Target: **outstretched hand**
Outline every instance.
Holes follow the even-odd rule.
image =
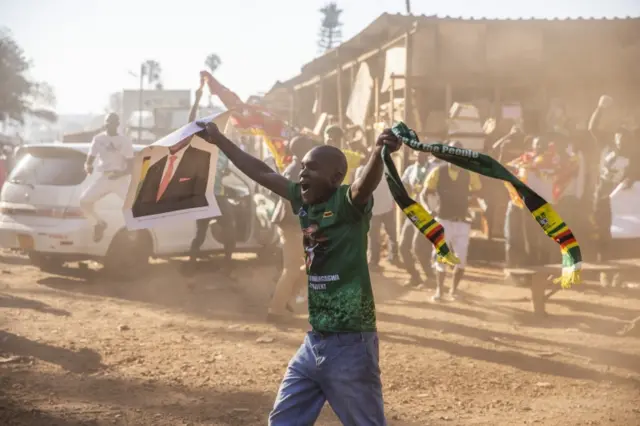
[[[216,144],[219,139],[222,135],[218,127],[215,123],[211,122],[206,123],[201,121],[197,121],[196,124],[200,127],[204,129],[207,137],[206,140],[211,143]]]
[[[607,108],[611,107],[613,103],[613,99],[610,96],[606,95],[602,95],[599,100],[598,102],[598,106],[602,108]]]
[[[390,152],[394,152],[400,149],[402,143],[398,137],[393,133],[391,129],[387,128],[378,136],[376,143],[376,147],[382,147],[386,146]]]

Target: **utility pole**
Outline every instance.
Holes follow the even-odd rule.
[[[138,114],[139,112],[138,129],[138,143],[142,143],[142,134],[141,136],[143,120],[142,114],[143,102],[143,92],[144,70],[144,63],[141,63],[140,67],[139,76],[139,109]]]
[[[411,15],[411,0],[405,0],[406,8],[408,16],[409,15]]]

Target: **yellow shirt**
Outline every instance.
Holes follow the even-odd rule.
[[[439,173],[441,169],[440,167],[436,167],[428,174],[425,180],[424,187],[431,191],[436,191],[439,180]],[[472,192],[476,192],[481,190],[482,186],[479,175],[473,172],[470,172],[469,190]],[[449,176],[453,181],[457,180],[460,173],[460,170],[453,169],[447,166],[447,169]]]
[[[342,150],[347,160],[347,172],[343,184],[350,184],[353,182],[355,170],[360,166],[363,156],[355,151],[347,150]]]

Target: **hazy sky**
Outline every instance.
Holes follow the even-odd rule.
[[[154,59],[161,63],[165,88],[193,88],[198,82],[198,74],[208,53],[218,53],[224,62],[216,75],[226,85],[243,97],[269,89],[276,80],[284,80],[297,74],[301,66],[317,55],[316,43],[321,14],[317,11],[327,1],[323,0],[154,0],[0,0],[0,26],[8,28],[32,60],[34,77],[51,83],[57,92],[59,113],[84,112],[102,112],[108,101],[109,94],[124,88],[137,88],[138,82],[127,70],[137,71],[141,62],[147,59]],[[640,16],[640,0],[448,0],[444,1],[412,0],[412,13],[460,16],[519,17]],[[343,10],[343,40],[350,38],[383,12],[397,13],[405,11],[405,0],[342,0],[337,3]]]

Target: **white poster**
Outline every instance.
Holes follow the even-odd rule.
[[[354,84],[352,92],[350,96],[346,112],[347,117],[351,120],[353,124],[360,126],[364,128],[373,88],[374,82],[370,73],[369,67],[366,63],[362,63],[357,74]]]
[[[395,47],[386,51],[384,78],[380,91],[382,93],[390,90],[391,86],[391,75],[402,76],[404,77],[406,72],[406,49],[403,47]],[[394,84],[394,90],[400,90],[404,88],[405,82],[403,78],[395,79]]]
[[[640,204],[640,182],[636,182],[631,188],[614,191],[611,197],[612,222],[611,231],[613,239],[623,239],[640,238],[640,214],[638,207]]]
[[[135,157],[131,181],[124,204],[124,217],[128,229],[132,230],[156,227],[178,221],[217,217],[220,212],[214,193],[218,155],[218,148],[196,135],[202,129],[193,121],[138,152]],[[205,122],[215,121],[223,130],[229,114],[223,113],[209,116],[199,120]]]

